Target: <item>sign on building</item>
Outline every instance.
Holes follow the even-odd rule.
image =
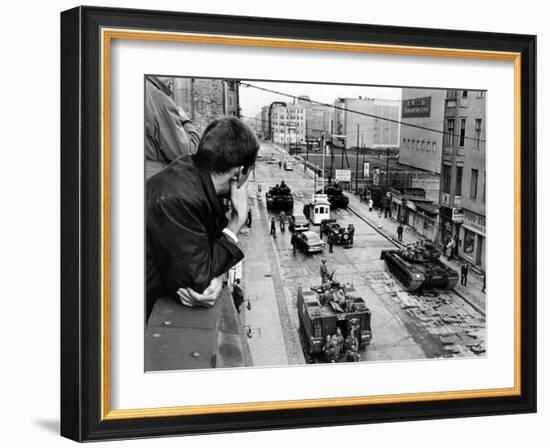
[[[351,182],[351,170],[347,169],[341,170],[343,169],[336,169],[335,172],[335,180],[341,182]]]
[[[380,181],[380,170],[379,168],[375,168],[373,174],[373,185],[378,186]]]
[[[420,97],[422,98],[407,99],[402,101],[402,118],[414,118],[429,117],[431,110],[431,97]]]
[[[363,165],[363,176],[364,178],[368,178],[370,174],[370,162],[364,162]]]
[[[464,212],[462,208],[456,208],[456,207],[452,209],[452,221],[456,223],[462,223],[464,220]]]

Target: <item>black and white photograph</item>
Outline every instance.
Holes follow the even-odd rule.
[[[144,76],[144,108],[145,246],[144,349],[145,371],[293,366],[306,364],[363,363],[434,359],[446,362],[456,358],[487,358],[486,219],[486,109],[488,90],[322,83],[149,74]]]

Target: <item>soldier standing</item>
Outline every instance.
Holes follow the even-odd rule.
[[[349,240],[349,244],[351,245],[353,244],[354,232],[355,230],[353,224],[349,224],[348,226]]]
[[[333,248],[335,241],[334,241],[336,237],[335,236],[333,231],[330,231],[328,235],[329,253],[333,253]]]
[[[402,241],[403,231],[403,226],[401,222],[399,222],[399,224],[397,228],[397,234],[398,240],[401,244]]]
[[[461,285],[466,286],[467,286],[467,279],[468,275],[469,267],[467,263],[464,263],[461,268]]]
[[[326,261],[324,258],[320,267],[320,273],[323,286],[326,282],[328,278],[328,269],[326,265]]]
[[[281,211],[279,216],[280,222],[280,228],[281,232],[285,232],[285,227],[286,215],[284,211]]]
[[[296,254],[296,251],[297,237],[295,232],[293,232],[291,238],[291,243],[293,251],[293,254]]]
[[[272,238],[276,238],[276,231],[275,218],[272,218],[271,220],[270,235],[274,237]]]

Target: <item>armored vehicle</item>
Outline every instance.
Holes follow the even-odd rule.
[[[327,194],[330,205],[333,210],[340,208],[346,208],[349,203],[349,197],[345,196],[342,190],[339,185],[335,184],[328,184],[323,189],[318,191],[318,193],[322,193]]]
[[[332,274],[324,285],[312,287],[310,290],[298,289],[297,298],[297,306],[303,350],[308,362],[327,360],[324,356],[328,339],[336,335],[338,327],[344,340],[354,340],[359,349],[364,349],[370,342],[372,337],[371,326],[371,312],[363,298],[355,296],[355,289],[350,285],[345,286],[333,281]],[[335,361],[345,360],[347,354],[342,351]]]
[[[457,284],[459,277],[457,272],[445,264],[439,259],[441,254],[432,242],[428,241],[421,241],[411,244],[400,250],[383,250],[381,253],[381,259],[383,259],[390,273],[401,283],[405,290],[410,291],[438,288],[443,289],[453,289]]]
[[[292,211],[294,205],[294,201],[293,196],[289,187],[282,181],[280,185],[276,185],[268,190],[266,194],[266,206],[268,211],[275,210],[286,210]]]

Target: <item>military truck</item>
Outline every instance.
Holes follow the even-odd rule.
[[[297,294],[297,308],[303,349],[306,359],[309,363],[322,361],[326,361],[324,354],[327,336],[331,337],[336,334],[338,327],[344,339],[356,338],[359,349],[365,349],[372,339],[371,322],[371,312],[363,298],[356,296],[356,291],[354,287],[349,285],[342,285],[332,279],[332,274],[324,285],[311,287],[308,291],[299,287]],[[345,353],[342,353],[337,361],[345,360]]]

